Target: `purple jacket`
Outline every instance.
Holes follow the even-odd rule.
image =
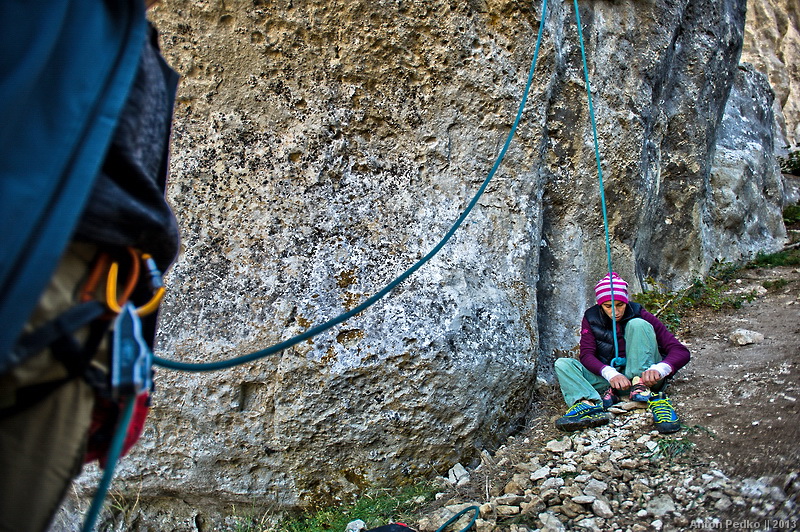
[[[659,350],[663,358],[661,362],[668,364],[672,369],[670,376],[675,374],[678,370],[687,364],[690,358],[689,350],[672,334],[660,320],[642,308],[639,317],[650,323],[654,329]],[[584,315],[581,327],[580,349],[579,360],[589,371],[600,376],[605,365],[597,356],[597,343],[590,324]],[[625,344],[623,328],[618,328],[617,334],[619,355],[625,358]]]

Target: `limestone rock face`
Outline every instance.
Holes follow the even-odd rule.
[[[737,260],[749,258],[764,248],[764,244],[775,237],[786,236],[782,215],[784,188],[779,168],[774,156],[772,91],[765,76],[755,71],[751,65],[746,64],[737,71],[719,131],[709,184],[710,195],[706,207],[704,246],[709,260]]]
[[[795,0],[767,0],[757,1],[751,0],[748,4],[745,37],[741,61],[751,63],[760,72],[766,74],[775,93],[776,143],[776,148],[781,150],[790,145],[796,147],[800,144],[800,4]]]
[[[691,278],[706,273],[714,255],[708,233],[716,230],[706,226],[707,220],[727,216],[730,212],[716,215],[715,190],[710,182],[721,121],[738,67],[745,13],[744,2],[731,1],[693,2],[590,3],[584,20],[593,25],[589,58],[605,184],[612,264],[637,292],[652,280],[669,289],[680,287]],[[608,269],[598,189],[587,116],[574,37],[569,26],[559,44],[563,66],[553,84],[552,105],[547,120],[550,148],[543,168],[543,230],[537,301],[543,372],[552,366],[552,358],[577,345],[577,324],[586,304],[593,301],[593,285]],[[762,245],[773,249],[781,244],[781,232],[764,237]],[[730,207],[744,220],[748,199]],[[735,249],[738,258],[740,242],[735,238],[726,249]],[[756,128],[770,133],[771,121]],[[775,162],[770,151],[765,156]]]
[[[239,1],[164,0],[153,13],[165,56],[183,76],[176,112],[169,196],[182,227],[183,251],[168,277],[169,292],[162,309],[158,356],[198,362],[236,356],[279,342],[359,305],[431,250],[449,229],[487,176],[515,118],[534,48],[542,6],[508,1]],[[181,499],[180,518],[195,519],[187,507],[226,509],[247,504],[297,506],[345,498],[368,485],[397,485],[413,477],[445,473],[458,461],[468,466],[485,449],[491,451],[529,415],[535,375],[549,372],[553,354],[574,348],[579,314],[592,301],[592,284],[606,273],[606,257],[595,159],[572,3],[551,2],[532,91],[517,134],[495,177],[469,217],[439,254],[379,303],[328,332],[264,360],[212,374],[159,370],[151,420],[138,447],[120,466],[119,480],[143,500]],[[769,152],[746,156],[735,135],[737,115],[725,112],[732,89],[743,109],[747,98],[764,98],[764,84],[738,70],[745,15],[745,0],[582,1],[581,10],[600,143],[615,267],[636,289],[649,275],[672,287],[709,268],[717,243],[741,252],[780,244],[783,234],[774,217],[780,187]],[[753,133],[758,150],[767,146],[772,115],[749,113],[747,120],[763,120]],[[78,485],[90,490],[97,473],[85,476]],[[722,186],[738,191],[739,203],[717,189]],[[740,209],[759,209],[755,217],[742,216]]]

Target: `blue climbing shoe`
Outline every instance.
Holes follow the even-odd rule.
[[[610,421],[610,415],[606,413],[601,405],[592,405],[581,401],[573,405],[563,416],[556,420],[555,425],[557,429],[567,432],[571,432],[585,428],[594,427],[606,424]]]
[[[681,427],[680,422],[669,398],[663,393],[652,394],[648,403],[649,409],[653,416],[655,426],[659,433],[664,434],[673,433],[679,431]]]
[[[631,401],[647,403],[650,399],[651,393],[650,389],[642,383],[640,377],[634,377],[632,383],[629,396]]]
[[[604,410],[608,410],[612,406],[620,402],[621,400],[614,389],[610,386],[602,396],[602,406]]]

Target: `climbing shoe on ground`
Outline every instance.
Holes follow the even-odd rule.
[[[640,382],[641,381],[640,377],[634,377],[632,383],[630,391],[630,400],[636,402],[642,402],[646,403],[650,400],[651,392],[649,388]]]
[[[659,433],[663,434],[672,433],[679,431],[681,427],[680,422],[669,398],[663,393],[652,394],[648,403],[649,409],[653,416],[655,426]]]
[[[602,406],[604,410],[608,410],[612,406],[620,402],[621,400],[620,398],[612,387],[609,387],[606,391],[602,396]]]
[[[556,420],[555,424],[556,428],[566,432],[571,432],[585,428],[594,427],[606,424],[610,421],[610,416],[603,409],[602,405],[593,405],[582,402],[577,402],[563,416]]]

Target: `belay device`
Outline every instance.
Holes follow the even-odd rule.
[[[105,423],[110,422],[117,426],[111,441],[103,441],[93,451],[91,437],[87,459],[98,459],[105,470],[86,517],[82,532],[91,532],[102,508],[105,495],[111,482],[118,459],[127,452],[142,432],[149,405],[149,393],[152,387],[152,366],[153,354],[143,336],[141,322],[134,305],[129,302],[122,306],[114,323],[112,346],[111,375],[111,400],[119,405],[118,415],[111,419],[93,419],[92,424],[97,430]]]
[[[130,303],[125,303],[115,321],[113,339],[113,352],[111,372],[111,378],[112,394],[115,399],[128,396],[136,396],[144,392],[149,392],[152,386],[152,353],[142,334],[142,326],[134,306]]]

